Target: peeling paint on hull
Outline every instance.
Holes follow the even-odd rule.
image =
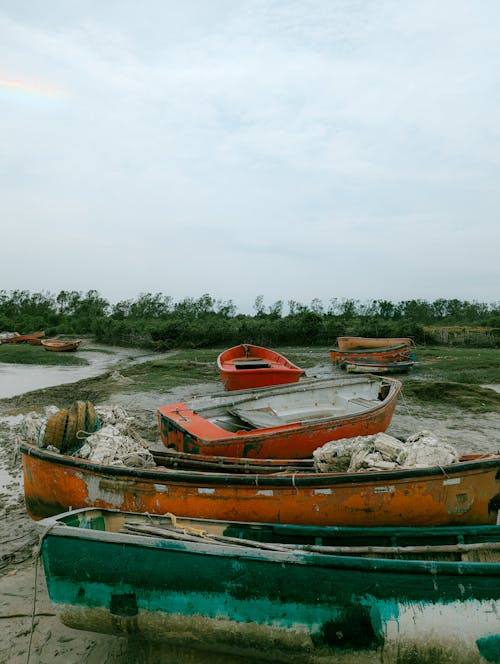
[[[471,664],[487,661],[500,662],[500,655],[495,659],[500,637],[500,563],[435,562],[375,559],[249,549],[241,546],[181,542],[57,525],[44,536],[42,552],[50,598],[58,608],[65,623],[71,627],[120,635],[137,635],[146,640],[253,657],[263,661],[317,662],[366,661],[351,659],[354,653],[382,657],[384,663],[453,661]],[[44,529],[51,521],[40,524]]]
[[[500,502],[500,456],[475,459],[445,466],[398,471],[357,473],[299,473],[267,475],[156,469],[140,469],[106,466],[48,451],[23,442],[20,447],[23,465],[25,501],[28,512],[35,520],[71,509],[95,506],[155,514],[174,513],[179,515],[231,520],[319,525],[384,526],[410,525],[414,526],[495,524]]]

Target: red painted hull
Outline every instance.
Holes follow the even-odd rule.
[[[229,395],[218,398],[221,415],[226,407],[233,410],[239,403],[262,404],[260,412],[269,410],[268,404],[281,395],[295,395],[297,405],[307,406],[309,402],[308,394],[318,385],[338,387],[339,399],[343,388],[354,389],[352,402],[360,402],[355,397],[357,386],[360,393],[363,385],[370,386],[373,391],[371,402],[362,398],[363,405],[354,412],[343,411],[336,415],[326,415],[321,411],[320,416],[309,420],[303,419],[282,424],[250,429],[228,430],[218,425],[216,416],[209,419],[204,410],[213,412],[211,398],[205,399],[206,409],[201,407],[201,402],[181,402],[158,408],[158,421],[160,434],[165,445],[183,452],[221,456],[257,458],[303,459],[311,456],[313,451],[328,441],[374,434],[386,430],[392,418],[402,384],[393,378],[377,378],[373,376],[365,376],[315,381],[307,386],[304,382],[296,386],[286,386],[253,391],[240,395]]]
[[[38,519],[83,507],[113,508],[123,511],[162,514],[169,512],[179,515],[215,519],[312,525],[387,526],[418,526],[495,524],[500,503],[500,456],[470,459],[446,466],[382,472],[342,473],[295,473],[231,475],[220,472],[198,472],[106,466],[67,456],[22,443],[20,447],[22,457],[26,508],[32,518]]]
[[[229,391],[258,388],[269,386],[287,384],[298,382],[304,371],[292,363],[282,355],[269,349],[249,344],[242,344],[224,351],[217,357],[217,367],[225,389]]]

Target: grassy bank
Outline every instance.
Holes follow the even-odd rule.
[[[458,408],[470,413],[500,412],[500,394],[491,389],[484,389],[483,385],[500,383],[500,349],[452,349],[448,348],[428,348],[416,350],[417,360],[413,371],[406,375],[398,376],[404,384],[403,395],[408,400],[423,404],[441,405],[445,408]],[[121,375],[130,380],[118,381],[109,373],[101,376],[42,390],[3,400],[4,406],[20,411],[53,403],[60,406],[65,406],[78,399],[99,403],[108,399],[115,393],[166,392],[176,387],[200,383],[213,382],[215,391],[221,387],[216,365],[216,358],[221,349],[178,350],[169,357],[131,366],[121,370]],[[322,375],[345,375],[332,366],[328,348],[289,347],[276,349],[312,375],[311,369],[322,367]]]
[[[52,366],[56,365],[61,366],[77,366],[88,365],[88,361],[79,353],[59,353],[46,351],[43,346],[33,346],[26,344],[2,344],[0,347],[0,363],[23,364]]]

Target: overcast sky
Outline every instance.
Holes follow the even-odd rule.
[[[342,298],[391,300],[453,298],[493,302],[500,300],[500,38],[500,1],[398,0],[181,0],[29,0],[0,0],[0,201],[1,231],[0,290],[50,291],[95,289],[112,303],[157,291],[178,299],[208,294],[217,299],[232,299],[240,311],[251,311],[257,294],[266,302]]]

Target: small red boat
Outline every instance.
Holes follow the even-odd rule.
[[[396,346],[404,344],[405,345],[410,346],[412,342],[412,338],[374,338],[350,336],[337,337],[338,350],[350,350],[376,348],[383,348]]]
[[[369,375],[336,378],[305,380],[293,385],[286,385],[229,393],[222,393],[160,407],[158,411],[158,422],[160,434],[165,446],[184,452],[209,455],[256,458],[299,459],[310,457],[313,451],[328,441],[385,431],[390,423],[402,385],[397,379]]]
[[[282,355],[272,350],[250,344],[242,344],[221,352],[217,359],[217,365],[220,376],[226,390],[230,391],[293,383],[297,382],[305,372]]]
[[[76,351],[82,342],[81,340],[66,341],[54,339],[49,339],[45,340],[42,340],[41,344],[47,351],[64,352]]]

